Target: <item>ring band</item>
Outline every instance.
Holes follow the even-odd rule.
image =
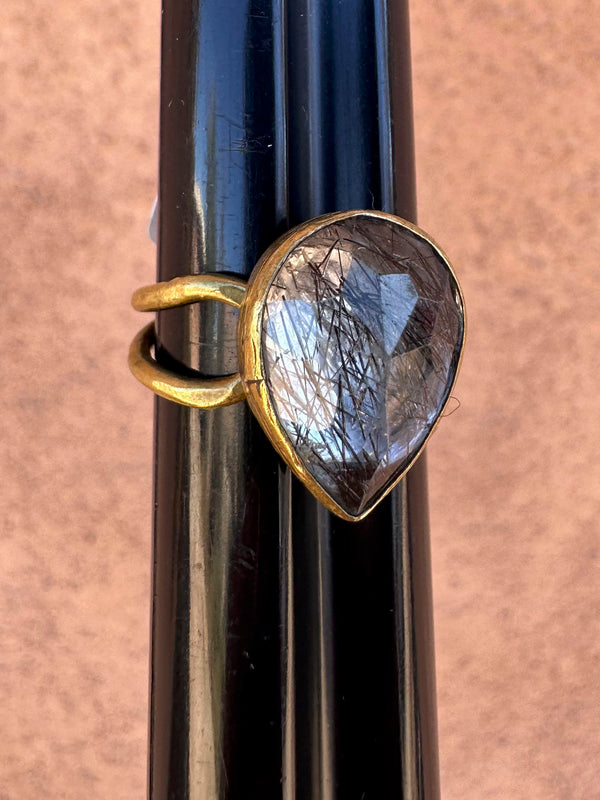
[[[213,300],[220,301],[239,309],[246,294],[247,283],[240,279],[218,274],[204,274],[177,277],[167,282],[162,282],[142,287],[134,292],[131,302],[134,309],[142,312],[163,310],[194,303],[204,300]]]
[[[140,311],[162,310],[206,300],[216,300],[238,308],[238,374],[214,378],[192,379],[163,368],[151,354],[155,343],[155,325],[144,327],[131,344],[129,363],[134,376],[160,396],[185,405],[212,410],[245,399],[280,456],[309,489],[329,510],[346,520],[361,520],[389,493],[417,459],[445,410],[461,361],[465,327],[463,297],[454,272],[442,250],[419,227],[382,211],[337,212],[304,223],[277,240],[259,260],[247,284],[243,280],[218,274],[186,276],[136,290],[131,303]]]
[[[132,373],[140,382],[159,396],[181,404],[199,408],[213,409],[239,402],[246,396],[239,372],[229,376],[210,378],[190,378],[182,376],[161,366],[151,354],[156,342],[155,323],[150,323],[139,332],[131,344],[129,354],[129,366]],[[246,283],[240,279],[217,275],[194,275],[178,277],[170,281],[143,287],[137,290],[132,297],[132,306],[139,311],[154,311],[172,308],[205,300],[220,301],[239,309],[246,294]]]

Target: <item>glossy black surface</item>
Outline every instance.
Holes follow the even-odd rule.
[[[361,524],[335,520],[284,470],[244,404],[205,413],[157,400],[151,699],[150,796],[154,800],[170,798],[292,800],[438,798],[430,587],[424,463],[421,459],[401,488]],[[248,275],[262,250],[286,227],[326,211],[363,207],[384,208],[414,220],[414,189],[407,20],[404,3],[320,0],[261,2],[257,0],[163,0],[163,17],[158,272],[161,281],[179,274],[220,270]],[[210,375],[235,370],[235,315],[227,308],[205,304],[160,313],[159,359]]]

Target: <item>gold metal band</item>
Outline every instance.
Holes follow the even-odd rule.
[[[132,342],[129,353],[129,366],[132,373],[139,381],[158,395],[183,405],[209,409],[232,404],[244,399],[245,393],[239,373],[224,377],[196,379],[184,377],[159,365],[152,353],[156,337],[154,323],[150,323],[139,332]],[[213,274],[184,276],[138,289],[131,298],[134,309],[141,311],[154,311],[172,308],[205,300],[217,300],[239,309],[246,294],[246,285],[244,280]]]
[[[169,281],[142,287],[134,292],[131,303],[137,311],[156,311],[190,304],[205,300],[214,300],[223,302],[234,307],[239,308],[246,294],[246,284],[243,280],[218,274],[204,274],[177,277]]]

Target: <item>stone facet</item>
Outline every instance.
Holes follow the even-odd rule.
[[[355,518],[365,513],[401,475],[422,446],[446,403],[457,369],[464,332],[462,301],[456,281],[444,258],[428,240],[399,222],[366,214],[358,214],[322,227],[301,240],[288,254],[275,275],[268,290],[262,325],[262,355],[269,395],[280,425],[307,471],[345,513]]]

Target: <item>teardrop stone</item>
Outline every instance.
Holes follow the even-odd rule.
[[[416,456],[446,403],[457,369],[464,333],[464,319],[460,290],[446,261],[427,239],[396,221],[360,214],[324,226],[301,240],[282,263],[268,290],[263,320],[263,364],[272,404],[280,424],[307,471],[348,515],[358,517],[374,505]]]

